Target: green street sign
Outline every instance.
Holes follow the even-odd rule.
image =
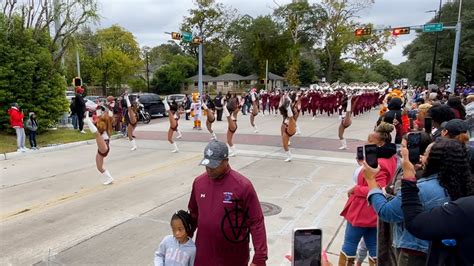
[[[430,24],[425,24],[423,28],[423,32],[438,32],[443,31],[443,24],[441,23],[434,23]]]
[[[183,41],[190,42],[191,42],[193,38],[192,33],[186,32],[182,32],[181,35],[182,33],[182,37]]]

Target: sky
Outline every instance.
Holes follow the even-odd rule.
[[[146,46],[153,47],[167,42],[171,37],[164,32],[178,31],[184,17],[188,14],[188,10],[194,7],[192,0],[99,0],[99,12],[101,16],[99,27],[103,28],[118,24],[133,34],[141,47]],[[371,23],[377,26],[389,26],[393,27],[419,25],[426,24],[435,14],[425,12],[429,10],[437,10],[439,6],[439,0],[375,0],[375,5],[361,12],[359,21],[365,23]],[[226,5],[235,8],[242,15],[248,14],[253,17],[270,14],[277,5],[271,0],[216,0]],[[417,33],[413,32],[409,35],[398,36],[394,47],[384,54],[384,58],[395,64],[399,64],[407,59],[402,55],[403,48],[415,39]],[[292,0],[274,0],[280,4],[290,3]],[[319,0],[309,0],[310,3],[317,3]]]

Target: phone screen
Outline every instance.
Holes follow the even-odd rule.
[[[377,152],[377,146],[375,145],[365,145],[364,147],[365,159],[368,165],[372,167],[372,168],[376,168],[378,167]]]
[[[430,117],[426,117],[424,120],[425,132],[429,134],[431,134],[432,130],[432,118]]]
[[[322,231],[319,229],[298,229],[294,231],[293,252],[293,266],[321,266],[322,242]]]
[[[358,148],[357,146],[357,160],[361,161],[364,160],[364,148],[363,146],[359,146]]]
[[[416,164],[419,163],[420,157],[420,150],[421,134],[419,133],[409,133],[407,139],[408,137],[408,141],[409,159],[412,164]]]

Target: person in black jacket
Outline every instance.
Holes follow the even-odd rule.
[[[424,211],[418,195],[419,190],[414,179],[414,166],[409,162],[408,150],[404,148],[401,150],[403,158],[404,178],[402,181],[402,207],[405,225],[408,231],[418,238],[432,241],[427,265],[474,265],[474,201],[473,190],[471,187],[469,196],[459,198],[442,206],[436,207],[429,211]]]
[[[223,98],[222,93],[220,90],[217,95],[214,99],[214,104],[217,114],[217,121],[222,121],[223,109]]]
[[[79,128],[79,130],[81,133],[85,133],[85,131],[83,130],[84,124],[84,120],[83,122],[85,112],[86,110],[85,102],[82,95],[84,93],[84,89],[81,87],[77,87],[76,89],[75,102],[75,108],[77,116]]]

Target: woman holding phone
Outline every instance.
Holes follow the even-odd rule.
[[[367,197],[369,190],[368,185],[364,178],[364,173],[362,170],[357,177],[357,184],[348,191],[348,200],[341,214],[347,221],[343,246],[339,259],[339,265],[353,265],[356,258],[356,253],[359,242],[363,237],[366,245],[369,251],[369,265],[377,265],[377,216],[373,209],[367,203]],[[386,123],[381,123],[374,132],[368,136],[368,145],[365,146],[365,159],[371,161],[370,158],[376,158],[375,162],[380,170],[376,177],[376,182],[380,187],[384,187],[391,182],[397,168],[396,147],[392,142],[391,133],[394,129],[393,125]],[[369,162],[369,164],[373,164],[374,162]]]

